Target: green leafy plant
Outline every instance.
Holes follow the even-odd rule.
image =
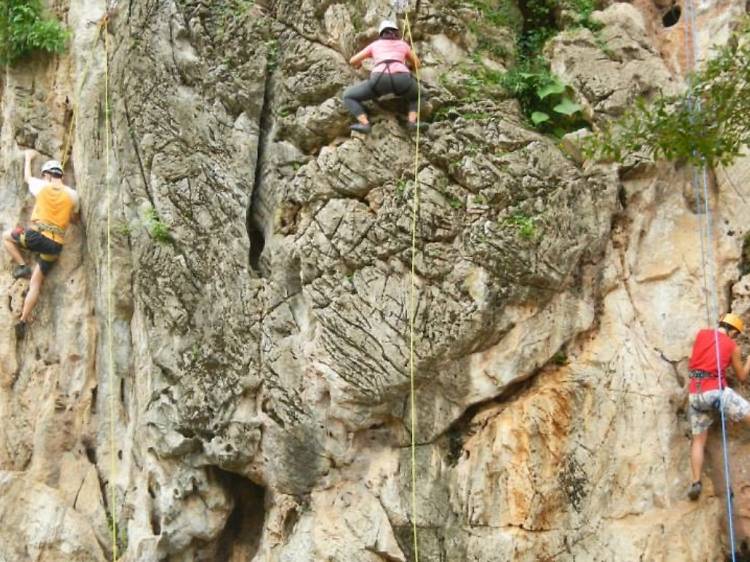
[[[508,226],[514,227],[520,237],[529,240],[536,238],[537,232],[535,219],[521,213],[516,213],[505,219],[504,223]]]
[[[573,101],[569,88],[556,76],[550,73],[545,62],[538,58],[534,61],[512,69],[503,76],[503,83],[508,92],[518,99],[522,108],[535,127],[545,132],[552,133],[558,136],[587,125],[582,117],[580,105]]]
[[[154,207],[149,207],[144,214],[144,223],[147,230],[153,239],[161,243],[171,243],[174,241],[167,225],[163,221]]]
[[[750,19],[745,18],[739,29],[706,65],[704,69],[692,76],[690,89],[684,94],[673,96],[660,96],[649,103],[642,99],[635,104],[634,108],[591,140],[584,149],[589,157],[606,158],[622,161],[628,156],[638,152],[655,159],[681,160],[700,165],[729,164],[741,154],[750,141],[750,64]]]
[[[515,3],[509,0],[468,0],[467,3],[477,9],[480,13],[482,22],[497,27],[509,27],[513,29],[520,29],[523,22],[521,13]]]
[[[563,10],[568,10],[573,16],[573,21],[569,27],[584,27],[596,32],[602,28],[601,24],[592,20],[591,15],[597,8],[595,0],[561,0],[560,5]]]
[[[45,18],[40,0],[4,0],[0,9],[0,64],[10,64],[36,51],[41,51],[49,53],[63,53],[70,33],[56,20]]]

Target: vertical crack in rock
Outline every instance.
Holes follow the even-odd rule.
[[[263,176],[266,148],[270,131],[271,103],[273,80],[273,66],[275,62],[269,53],[266,65],[264,96],[260,114],[259,133],[255,171],[253,189],[246,217],[246,226],[250,243],[249,258],[250,267],[261,276],[265,276],[260,265],[260,260],[265,244],[265,237],[264,226],[258,211],[261,199],[260,193],[263,183]]]

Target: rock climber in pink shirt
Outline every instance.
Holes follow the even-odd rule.
[[[349,111],[357,118],[358,122],[350,127],[354,131],[369,133],[372,128],[362,101],[375,99],[390,94],[406,99],[409,105],[408,121],[407,126],[413,130],[417,128],[417,115],[419,88],[416,80],[411,74],[407,62],[416,70],[419,66],[419,61],[407,42],[401,39],[397,25],[393,21],[385,20],[379,25],[379,38],[350,59],[350,63],[357,68],[367,57],[375,60],[369,79],[347,89],[343,95],[343,101]]]

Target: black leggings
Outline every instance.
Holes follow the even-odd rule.
[[[390,94],[394,94],[408,101],[410,112],[416,112],[419,89],[416,81],[410,73],[396,73],[389,75],[385,73],[372,73],[370,79],[348,88],[343,95],[343,101],[348,110],[356,117],[367,114],[361,102],[381,97]]]

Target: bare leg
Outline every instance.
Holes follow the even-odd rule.
[[[367,114],[364,114],[364,113],[357,116],[357,120],[360,121],[358,122],[364,125],[367,125],[369,122]]]
[[[408,116],[408,121],[412,123],[416,123],[417,121],[417,112],[415,111],[409,111]]]
[[[708,429],[704,432],[693,436],[691,446],[691,463],[692,481],[695,482],[699,481],[701,477],[701,473],[704,460],[704,452],[708,434]],[[750,422],[750,416],[747,417],[748,421]]]
[[[6,249],[11,256],[14,261],[19,265],[25,265],[25,260],[24,260],[16,243],[13,239],[11,235],[11,231],[9,230],[3,233],[3,242]]]
[[[28,322],[31,314],[37,302],[44,279],[44,275],[41,270],[41,269],[38,263],[34,269],[30,282],[28,291],[24,303],[22,313],[20,319],[23,322]]]

